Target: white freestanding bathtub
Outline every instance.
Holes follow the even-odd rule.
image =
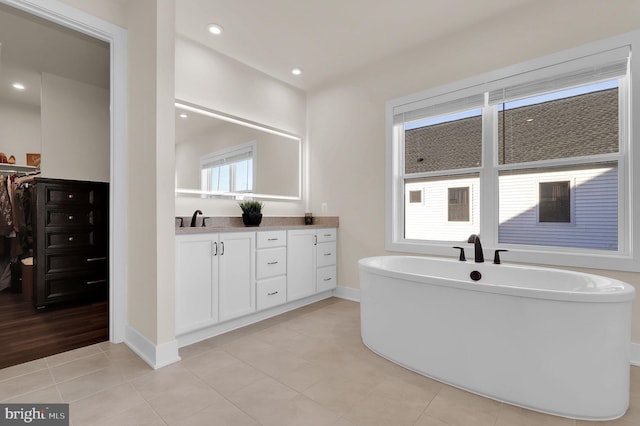
[[[381,256],[359,260],[360,274],[362,337],[364,344],[378,354],[409,369],[443,382],[496,400],[538,411],[576,419],[603,420],[618,418],[626,412],[629,402],[631,306],[635,291],[629,284],[595,275],[518,265],[465,262],[439,258],[400,256]],[[473,270],[483,275],[478,281],[470,280]]]

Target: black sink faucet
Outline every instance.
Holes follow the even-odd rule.
[[[473,234],[468,238],[468,243],[472,243],[474,244],[475,252],[475,262],[478,263],[483,263],[484,261],[483,251],[480,240],[479,235]]]
[[[203,214],[201,210],[196,210],[193,214],[190,225],[191,227],[195,227],[196,226],[196,222],[197,216],[198,214],[202,215]]]

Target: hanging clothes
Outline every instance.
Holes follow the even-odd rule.
[[[13,224],[13,213],[9,191],[9,178],[3,175],[0,175],[0,236],[9,236],[14,231]]]

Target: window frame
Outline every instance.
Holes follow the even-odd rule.
[[[632,51],[634,46],[640,52],[640,30],[585,45],[493,71],[463,80],[388,101],[386,107],[386,217],[385,246],[388,251],[454,256],[451,245],[461,241],[435,241],[409,240],[404,238],[404,160],[402,127],[393,122],[399,108],[419,107],[423,108],[485,93],[485,106],[482,119],[494,125],[484,127],[481,166],[467,169],[454,170],[450,175],[476,173],[480,174],[480,231],[486,256],[496,248],[508,248],[507,262],[528,263],[630,271],[640,271],[640,223],[631,212],[640,210],[640,196],[636,195],[640,187],[635,185],[631,177],[640,171],[640,149],[631,149],[633,135],[640,131],[640,84],[631,84],[634,75],[640,77],[640,55],[630,55],[627,76],[620,80],[619,93],[619,149],[617,153],[598,155],[598,162],[613,162],[617,164],[618,182],[618,251],[612,251],[549,246],[530,246],[518,244],[498,244],[498,176],[501,171],[532,168],[584,164],[586,159],[582,157],[501,165],[497,164],[498,141],[495,133],[498,121],[498,107],[487,107],[488,92],[509,84],[517,84],[535,78],[547,77],[577,70],[616,54],[625,49]],[[571,225],[566,223],[541,223],[545,225]]]

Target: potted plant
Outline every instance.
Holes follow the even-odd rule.
[[[256,201],[246,201],[239,204],[243,212],[242,216],[243,222],[245,226],[259,226],[261,222],[262,218],[261,210],[264,205],[260,202]]]

